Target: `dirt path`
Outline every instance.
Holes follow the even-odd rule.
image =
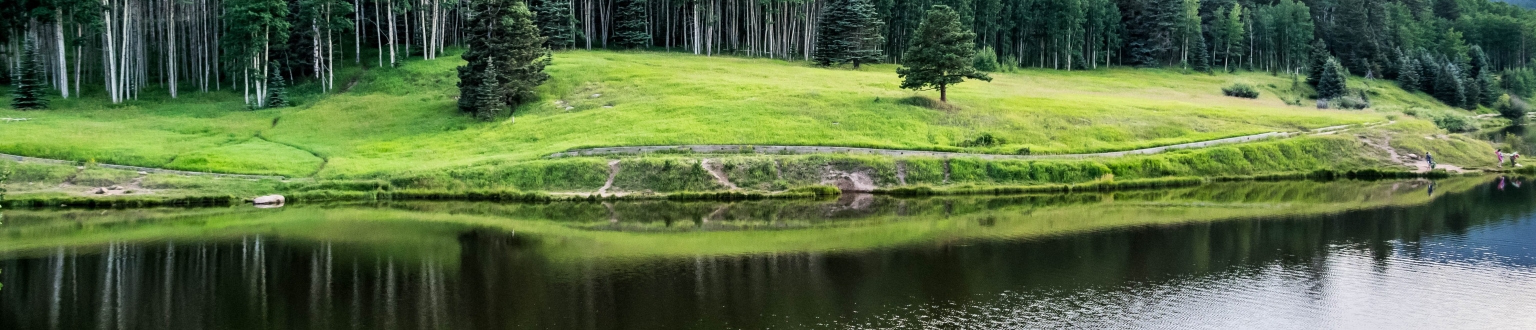
[[[611,160],[608,164],[610,173],[606,181],[605,185],[598,190],[597,194],[600,195],[606,194],[608,190],[612,188],[615,178],[617,174],[620,169],[619,164],[620,160]]]
[[[1390,146],[1391,137],[1386,137],[1380,142],[1364,137],[1360,137],[1361,142],[1367,145],[1383,151],[1387,153],[1391,162],[1404,166],[1414,168],[1414,173],[1426,173],[1436,169],[1442,169],[1452,173],[1465,173],[1469,171],[1457,165],[1438,163],[1435,168],[1431,169],[1427,161],[1419,160],[1400,155],[1396,149]]]
[[[703,159],[700,164],[702,168],[706,170],[715,180],[719,184],[726,187],[731,190],[738,190],[740,188],[730,182],[723,170],[722,165],[710,159]]]

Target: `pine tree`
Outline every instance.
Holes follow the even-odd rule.
[[[899,77],[904,79],[900,87],[913,90],[936,89],[940,92],[940,102],[947,102],[947,86],[963,82],[965,78],[987,81],[992,81],[989,76],[974,69],[973,64],[975,34],[965,29],[961,24],[959,15],[947,5],[934,5],[927,13],[915,34],[911,45],[904,56],[905,60],[903,67],[897,70]]]
[[[495,62],[489,59],[485,65],[486,69],[479,74],[480,78],[478,84],[472,88],[473,92],[472,95],[467,95],[471,100],[475,109],[474,114],[476,118],[485,121],[490,121],[495,119],[500,113],[505,104],[497,97],[496,92],[498,86],[494,75],[496,71]]]
[[[276,69],[282,64],[278,63],[273,63],[274,68],[270,71],[271,73],[268,79],[267,92],[267,100],[265,104],[267,108],[279,108],[288,106],[286,99],[286,84],[281,70]]]
[[[516,106],[533,100],[536,96],[532,90],[550,78],[543,70],[550,62],[550,51],[543,46],[547,39],[540,36],[538,27],[533,24],[531,14],[522,2],[509,0],[482,0],[471,2],[469,19],[464,22],[466,33],[465,43],[468,48],[462,55],[467,64],[458,68],[460,95],[459,110],[475,115],[479,118],[487,118],[484,112],[501,108],[489,109],[479,103],[480,91],[487,78],[494,78],[494,88],[490,93],[505,106]]]
[[[1325,45],[1321,39],[1315,39],[1312,47],[1311,58],[1311,63],[1309,67],[1309,72],[1307,76],[1306,83],[1314,87],[1317,87],[1324,71],[1328,68],[1327,64],[1332,58]]]
[[[1420,90],[1432,95],[1437,94],[1436,85],[1439,80],[1439,74],[1443,71],[1444,67],[1435,57],[1428,54],[1428,52],[1421,49],[1419,62],[1420,66]]]
[[[42,71],[42,66],[37,59],[38,55],[35,45],[29,40],[24,47],[25,48],[21,55],[20,67],[12,79],[13,85],[13,97],[10,105],[17,110],[36,110],[48,108],[48,101],[45,96],[46,80]]]
[[[537,24],[543,36],[547,38],[546,45],[553,49],[572,48],[575,44],[576,21],[571,12],[571,0],[544,0],[535,8]]]
[[[879,62],[882,56],[880,45],[885,42],[881,33],[883,25],[869,0],[833,0],[828,2],[818,21],[817,47],[813,55],[814,62],[822,66],[832,66],[850,62],[857,69],[861,63]]]
[[[1450,106],[1463,106],[1466,102],[1465,91],[1460,76],[1460,69],[1453,63],[1447,63],[1437,72],[1436,76],[1434,94],[1435,97]]]
[[[1191,46],[1190,52],[1193,52],[1191,61],[1192,63],[1192,69],[1198,72],[1204,72],[1209,73],[1211,70],[1211,57],[1206,45],[1205,38],[1202,33],[1196,37]]]
[[[533,24],[531,14],[521,1],[513,1],[508,19],[509,24],[504,34],[509,42],[505,52],[499,53],[495,66],[500,77],[501,87],[498,91],[506,104],[514,107],[536,99],[534,89],[549,79],[549,75],[542,70],[551,62],[551,52],[542,46],[546,39],[540,36],[538,28]]]
[[[1420,65],[1418,60],[1405,56],[1401,58],[1400,67],[1397,78],[1402,89],[1411,92],[1416,91],[1420,89]]]
[[[1474,45],[1469,48],[1468,57],[1470,59],[1468,69],[1466,73],[1468,77],[1478,77],[1488,70],[1492,70],[1490,61],[1486,54],[1481,47],[1477,45]]]
[[[1484,70],[1476,79],[1476,84],[1479,85],[1479,89],[1482,94],[1480,98],[1481,104],[1491,106],[1503,94],[1497,85],[1497,81],[1493,78],[1493,74],[1488,72],[1488,70]]]
[[[1331,99],[1345,95],[1347,91],[1347,87],[1344,69],[1335,59],[1329,59],[1323,65],[1324,70],[1319,75],[1317,90],[1317,97],[1320,99]]]
[[[628,48],[642,48],[649,45],[651,37],[647,31],[646,0],[621,0],[616,23],[616,44],[621,47]]]

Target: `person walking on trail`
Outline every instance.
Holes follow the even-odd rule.
[[[1431,170],[1435,169],[1436,165],[1436,164],[1433,157],[1431,153],[1427,152],[1426,151],[1425,157],[1428,165]]]
[[[1520,155],[1518,152],[1512,152],[1509,157],[1511,167],[1520,167],[1520,166],[1517,162]]]
[[[1497,162],[1498,166],[1502,168],[1503,166],[1504,158],[1504,154],[1501,150],[1497,150],[1496,148],[1496,152]]]

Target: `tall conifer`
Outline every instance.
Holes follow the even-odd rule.
[[[818,65],[829,66],[851,63],[855,69],[862,63],[878,62],[882,56],[879,46],[885,42],[881,32],[884,26],[869,0],[833,0],[828,2],[818,21],[817,46],[812,58]]]
[[[20,66],[12,80],[13,86],[13,97],[10,105],[17,110],[35,110],[48,108],[48,101],[45,96],[45,79],[41,65],[37,60],[38,54],[35,45],[28,39],[21,55]]]
[[[628,48],[642,48],[649,45],[651,37],[647,31],[646,0],[620,0],[615,32],[616,44],[621,47]]]
[[[900,88],[917,90],[934,89],[939,90],[941,102],[947,102],[947,86],[963,82],[966,78],[987,81],[991,81],[991,77],[974,69],[973,60],[976,50],[973,42],[975,34],[965,29],[961,24],[959,15],[950,7],[943,5],[934,5],[927,13],[923,21],[918,28],[911,45],[906,53],[904,66],[897,70],[899,76],[904,78]]]

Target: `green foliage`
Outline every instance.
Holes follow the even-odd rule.
[[[817,22],[817,46],[812,60],[820,66],[833,66],[849,63],[858,69],[861,63],[878,63],[883,57],[880,45],[885,42],[881,31],[884,25],[870,0],[832,0],[827,2]]]
[[[934,5],[928,12],[911,45],[904,57],[905,61],[903,67],[897,70],[898,76],[904,79],[901,84],[901,88],[914,90],[935,89],[940,90],[940,102],[947,102],[947,88],[968,79],[991,81],[991,77],[975,70],[973,58],[976,52],[973,41],[975,34],[965,29],[960,23],[960,17],[953,9],[944,5]]]
[[[979,71],[988,72],[996,72],[1000,70],[1000,65],[998,61],[997,56],[993,48],[989,46],[985,46],[976,54],[973,66]]]
[[[1453,113],[1451,114],[1446,114],[1434,117],[1433,120],[1436,125],[1441,128],[1454,133],[1463,132],[1468,132],[1476,130],[1476,128],[1472,121],[1465,116]]]
[[[1337,66],[1330,63],[1333,59],[1321,38],[1313,41],[1308,68],[1306,83],[1315,88],[1319,87],[1320,83],[1325,71],[1331,67]],[[1320,96],[1319,98],[1325,98]]]
[[[1536,71],[1529,68],[1514,68],[1512,69],[1506,69],[1500,76],[1501,87],[1512,95],[1529,98],[1536,95]]]
[[[1437,72],[1434,83],[1433,95],[1438,99],[1450,106],[1462,106],[1468,104],[1466,93],[1462,78],[1462,73],[1459,67],[1453,63],[1447,63]]]
[[[280,108],[289,106],[287,99],[286,86],[286,82],[281,71],[274,68],[270,71],[270,76],[267,80],[267,99],[265,103],[265,107],[272,108]],[[272,66],[277,67],[281,66],[279,63]]]
[[[1333,99],[1332,105],[1336,108],[1341,109],[1351,109],[1356,110],[1365,109],[1370,107],[1370,102],[1362,98],[1355,96],[1341,96]]]
[[[1511,120],[1518,124],[1520,124],[1524,122],[1528,113],[1530,112],[1530,108],[1528,104],[1518,97],[1506,95],[1497,100],[1495,107],[1501,116]]]
[[[1191,46],[1192,57],[1191,62],[1191,69],[1198,72],[1211,72],[1211,57],[1206,44],[1204,35],[1200,34],[1193,38],[1194,42]]]
[[[1323,70],[1319,77],[1317,85],[1317,97],[1324,100],[1331,99],[1345,95],[1347,91],[1346,74],[1341,66],[1336,60],[1330,59],[1323,65]]]
[[[522,2],[505,0],[484,0],[472,2],[470,19],[466,21],[466,43],[468,48],[462,55],[467,64],[458,68],[460,96],[459,109],[483,120],[488,120],[496,117],[501,106],[487,107],[478,96],[487,77],[494,77],[494,94],[502,106],[517,106],[536,99],[535,88],[550,78],[543,70],[551,61],[549,50],[544,47],[546,38],[539,36],[539,30],[532,22],[532,15]]]
[[[1246,83],[1235,83],[1222,88],[1223,94],[1227,96],[1255,99],[1259,97],[1260,93],[1258,90],[1251,85]]]
[[[615,39],[616,45],[625,48],[643,48],[650,44],[651,36],[648,31],[647,20],[647,0],[620,0],[618,6],[618,10],[616,14]]]
[[[1420,89],[1422,76],[1421,71],[1421,66],[1417,60],[1405,55],[1400,58],[1401,67],[1398,73],[1397,80],[1401,88],[1408,91],[1416,91]]]
[[[553,49],[562,49],[574,47],[576,40],[576,25],[577,21],[571,13],[571,0],[541,0],[538,6],[534,7],[536,21],[541,33],[546,39],[545,45]]]
[[[12,98],[10,104],[13,108],[23,110],[35,110],[46,109],[50,106],[45,94],[46,84],[42,65],[37,61],[38,55],[35,43],[29,39],[25,44],[23,52],[20,56],[20,67],[12,79]]]

